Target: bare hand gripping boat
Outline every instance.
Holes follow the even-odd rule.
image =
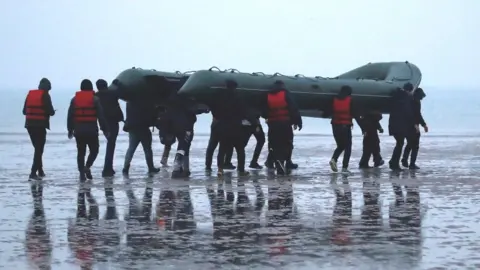
[[[343,85],[349,85],[352,89],[352,103],[356,109],[364,111],[375,110],[385,114],[389,113],[392,92],[408,82],[414,85],[415,90],[419,86],[422,76],[421,72],[417,66],[408,62],[386,62],[384,63],[370,63],[333,78],[313,77],[306,77],[302,75],[288,76],[277,73],[269,75],[260,72],[250,73],[243,73],[233,69],[222,71],[215,67],[205,70],[183,73],[179,72],[171,73],[131,68],[119,74],[110,87],[112,90],[116,90],[121,98],[128,101],[139,99],[156,100],[157,103],[163,103],[168,95],[176,91],[180,94],[193,97],[197,102],[208,105],[219,91],[225,91],[225,79],[232,79],[236,81],[242,98],[252,107],[258,107],[259,97],[271,89],[275,81],[282,80],[287,88],[291,91],[303,115],[314,117],[323,117],[321,112],[330,107],[331,98],[336,95]]]

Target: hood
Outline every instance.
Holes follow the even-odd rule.
[[[351,96],[352,92],[352,88],[350,87],[351,86],[345,85],[341,87],[340,91],[337,96],[337,98],[342,99],[346,98],[347,96]]]
[[[46,78],[42,78],[39,83],[38,88],[39,90],[43,90],[47,91],[51,90],[51,82]]]
[[[100,79],[96,81],[96,86],[98,91],[103,91],[108,90],[108,84],[105,79]]]
[[[413,96],[415,100],[421,100],[426,97],[426,95],[422,88],[418,88],[414,91]]]
[[[93,85],[91,81],[87,79],[83,79],[81,83],[80,88],[81,91],[93,91]]]

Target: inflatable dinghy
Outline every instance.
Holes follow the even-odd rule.
[[[370,63],[333,78],[315,77],[306,77],[302,75],[288,76],[277,73],[269,75],[260,72],[250,73],[243,73],[233,69],[221,71],[215,68],[194,72],[185,82],[178,92],[180,94],[191,96],[201,103],[208,105],[216,94],[225,90],[225,80],[230,79],[237,81],[241,97],[254,107],[258,106],[259,97],[271,89],[275,81],[280,80],[284,82],[286,88],[290,90],[297,104],[305,116],[321,117],[322,113],[317,113],[330,107],[332,97],[336,95],[343,85],[349,85],[352,89],[352,102],[357,109],[363,111],[375,110],[385,114],[389,113],[392,92],[403,87],[405,83],[410,82],[416,90],[421,81],[422,75],[418,67],[408,62],[387,62],[385,63]]]

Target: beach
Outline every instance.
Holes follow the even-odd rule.
[[[94,241],[104,243],[101,238],[113,229],[101,226],[107,207],[105,187],[113,189],[118,220],[114,228],[122,236],[111,253],[92,256],[93,269],[156,269],[155,264],[163,268],[202,269],[324,269],[401,269],[408,265],[413,269],[475,269],[480,267],[478,253],[480,236],[478,212],[480,144],[475,136],[452,137],[424,135],[417,164],[422,168],[416,174],[407,170],[398,175],[385,168],[362,171],[356,169],[361,153],[361,136],[355,136],[351,166],[354,174],[346,179],[329,171],[328,161],[335,145],[331,136],[320,135],[296,136],[293,161],[300,165],[291,176],[277,178],[268,174],[266,170],[253,171],[251,177],[238,179],[235,172],[226,176],[220,188],[235,198],[234,202],[217,205],[210,197],[219,187],[218,177],[207,175],[204,170],[204,154],[208,139],[207,135],[197,134],[192,145],[191,157],[192,175],[188,180],[173,180],[169,178],[170,167],[163,170],[153,178],[147,178],[145,163],[141,149],[137,151],[132,165],[130,179],[124,179],[120,174],[128,137],[124,134],[119,136],[115,158],[116,177],[107,181],[101,178],[105,146],[103,137],[99,158],[92,168],[94,179],[89,185],[100,211],[95,231],[103,230]],[[2,187],[0,201],[2,208],[1,219],[0,266],[4,269],[29,269],[25,240],[34,210],[28,174],[33,150],[26,134],[1,134],[0,139],[0,156],[4,157],[0,169]],[[43,205],[52,248],[51,259],[52,269],[80,269],[67,240],[68,225],[76,220],[78,180],[75,143],[62,134],[48,134],[48,140],[44,157],[44,165],[47,176],[42,182],[43,192]],[[129,205],[129,190],[141,201],[146,189],[151,190],[153,207],[149,216],[155,219],[161,192],[171,190],[189,198],[193,209],[186,219],[190,225],[181,238],[171,238],[181,231],[160,230],[127,221]],[[395,196],[392,184],[406,186],[419,194],[418,200],[408,204],[409,212],[403,213],[417,222],[401,227],[394,225],[394,209],[402,209]],[[230,236],[227,247],[217,248],[214,239],[220,230],[232,231],[229,226],[241,224],[242,220],[259,226],[241,228],[256,235],[255,240]],[[380,223],[375,226],[365,220],[364,193],[379,192]],[[138,233],[145,229],[144,239],[155,239],[156,244],[132,248],[145,250],[143,256],[133,256],[127,235]],[[269,199],[288,197],[291,192],[294,203],[280,203],[279,207],[266,211]],[[272,243],[276,234],[287,238],[279,254],[271,255]],[[382,134],[382,154],[387,161],[393,145],[393,140]],[[289,211],[293,209],[288,219],[284,218],[272,223],[267,222],[280,217],[271,211]],[[156,165],[159,164],[162,147],[157,140],[154,147]],[[335,228],[347,231],[346,236],[334,242]],[[348,204],[345,199],[351,190],[352,217],[348,218]],[[253,137],[247,148],[247,159],[251,157],[255,141]],[[261,207],[256,204],[260,197],[259,189],[265,199]],[[243,198],[242,216],[237,203],[239,198]],[[372,230],[374,238],[360,236]],[[260,162],[266,158],[264,150]],[[170,165],[174,155],[173,150],[170,157]],[[245,194],[248,199],[245,208]]]

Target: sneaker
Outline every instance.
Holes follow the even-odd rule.
[[[212,168],[208,166],[206,168],[205,166],[205,171],[208,172],[212,172]]]
[[[251,162],[249,167],[253,169],[262,169],[263,167],[256,162]]]
[[[153,174],[151,173],[156,173],[160,172],[160,168],[153,167],[149,169],[148,172],[148,173]]]
[[[330,167],[333,172],[338,172],[337,163],[335,160],[331,159],[329,163]]]
[[[91,171],[89,167],[85,167],[84,169],[84,173],[87,179],[91,180],[93,179],[93,175],[92,177]]]
[[[124,168],[122,169],[122,173],[124,176],[128,176],[129,174],[129,169],[128,168]]]
[[[418,170],[421,168],[415,165],[416,164],[411,164],[409,167],[410,170]]]
[[[44,177],[46,176],[43,170],[44,169],[39,169],[38,172],[38,176],[43,178]]]
[[[342,168],[342,174],[349,175],[353,174],[352,173],[352,172],[347,169],[349,168]]]
[[[115,171],[114,170],[110,170],[106,169],[108,170],[103,170],[102,173],[102,177],[113,177],[115,175]]]
[[[288,169],[295,170],[293,169],[298,169],[298,164],[296,164],[290,161],[289,160],[286,164],[286,168]]]
[[[266,161],[264,164],[267,169],[274,169],[274,165],[273,162]]]
[[[392,170],[401,170],[401,168],[398,164],[394,164],[390,162],[389,163],[389,168]]]
[[[375,166],[376,168],[384,165],[385,163],[385,161],[384,160],[380,160],[379,162],[374,164],[374,168]]]
[[[247,176],[251,174],[249,172],[244,170],[242,171],[239,170],[238,172],[238,176]]]
[[[401,165],[406,168],[410,167],[409,166],[408,161],[406,159],[402,159],[401,161]]]
[[[235,166],[231,163],[227,164],[224,164],[223,169],[226,170],[232,170],[236,169],[236,166]]]
[[[34,180],[41,180],[41,178],[35,173],[31,173],[29,176],[29,181]]]
[[[163,157],[161,160],[160,164],[165,167],[168,167],[168,158]]]
[[[80,172],[79,175],[80,182],[81,181],[86,181],[87,179],[86,174],[84,172]]]

